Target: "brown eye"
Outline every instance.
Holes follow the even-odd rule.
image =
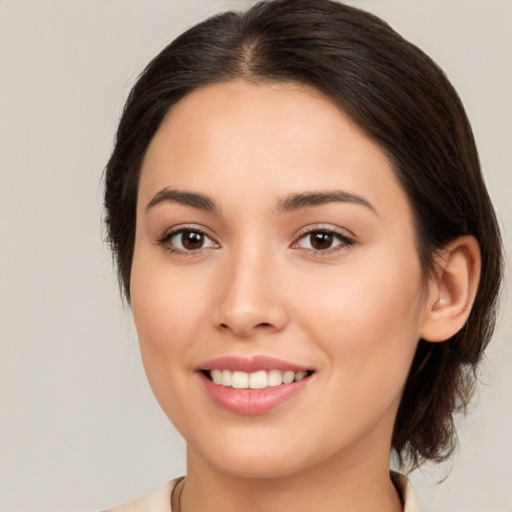
[[[310,243],[313,249],[318,250],[323,250],[331,248],[334,241],[334,237],[332,233],[326,232],[319,231],[311,233],[309,236],[310,238]]]
[[[204,236],[202,233],[190,231],[183,231],[180,236],[181,238],[181,243],[184,248],[188,250],[196,250],[202,248],[204,241]]]
[[[170,249],[179,252],[188,252],[197,251],[205,248],[218,247],[218,245],[209,237],[201,231],[192,229],[181,229],[169,235],[163,243],[169,246]]]
[[[295,245],[295,247],[321,252],[325,252],[339,248],[352,245],[354,243],[353,240],[337,232],[329,230],[323,230],[318,229],[303,234]]]

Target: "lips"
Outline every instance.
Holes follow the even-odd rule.
[[[305,388],[314,371],[310,369],[285,361],[265,356],[256,356],[251,358],[226,357],[208,360],[198,368],[200,377],[207,393],[216,404],[231,412],[242,414],[260,414],[268,412],[293,398]]]
[[[232,371],[240,371],[250,373],[262,370],[270,371],[276,369],[283,371],[304,372],[309,370],[309,368],[283,360],[267,356],[254,356],[249,358],[227,356],[209,360],[200,365],[199,370],[225,369]]]

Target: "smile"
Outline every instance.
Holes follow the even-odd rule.
[[[302,395],[311,384],[316,371],[298,364],[266,356],[257,355],[249,358],[245,357],[226,356],[206,361],[196,369],[208,397],[219,407],[232,413],[247,415],[254,415],[267,413],[295,399],[298,395]]]
[[[221,386],[237,389],[251,389],[255,390],[264,389],[268,387],[274,387],[299,381],[305,378],[311,372],[303,371],[296,372],[292,371],[282,371],[277,369],[273,369],[269,371],[263,370],[250,373],[241,371],[236,371],[215,369],[206,372],[206,376],[214,383]]]

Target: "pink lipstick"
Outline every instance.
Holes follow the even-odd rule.
[[[197,370],[205,389],[210,398],[219,406],[231,412],[247,415],[260,414],[270,411],[296,396],[307,386],[314,371],[303,366],[266,356],[257,356],[246,358],[228,356],[205,361]]]

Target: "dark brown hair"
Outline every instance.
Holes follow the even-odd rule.
[[[453,414],[466,408],[476,380],[476,369],[493,330],[502,272],[502,249],[495,214],[483,181],[472,131],[459,97],[439,67],[417,47],[405,40],[380,19],[364,11],[331,0],[275,0],[256,4],[244,13],[227,12],[208,19],[183,33],[150,62],[131,91],[121,119],[113,152],[106,168],[105,189],[106,226],[125,296],[130,301],[130,276],[134,245],[137,192],[140,169],[147,148],[169,108],[191,91],[211,83],[240,79],[256,82],[296,82],[316,89],[341,107],[387,154],[412,207],[419,255],[425,277],[432,273],[435,252],[460,235],[473,235],[479,241],[482,258],[482,274],[475,303],[466,325],[454,336],[443,343],[430,343],[420,340],[397,415],[392,444],[400,462],[415,466],[427,459],[441,461],[452,452],[455,442]]]

